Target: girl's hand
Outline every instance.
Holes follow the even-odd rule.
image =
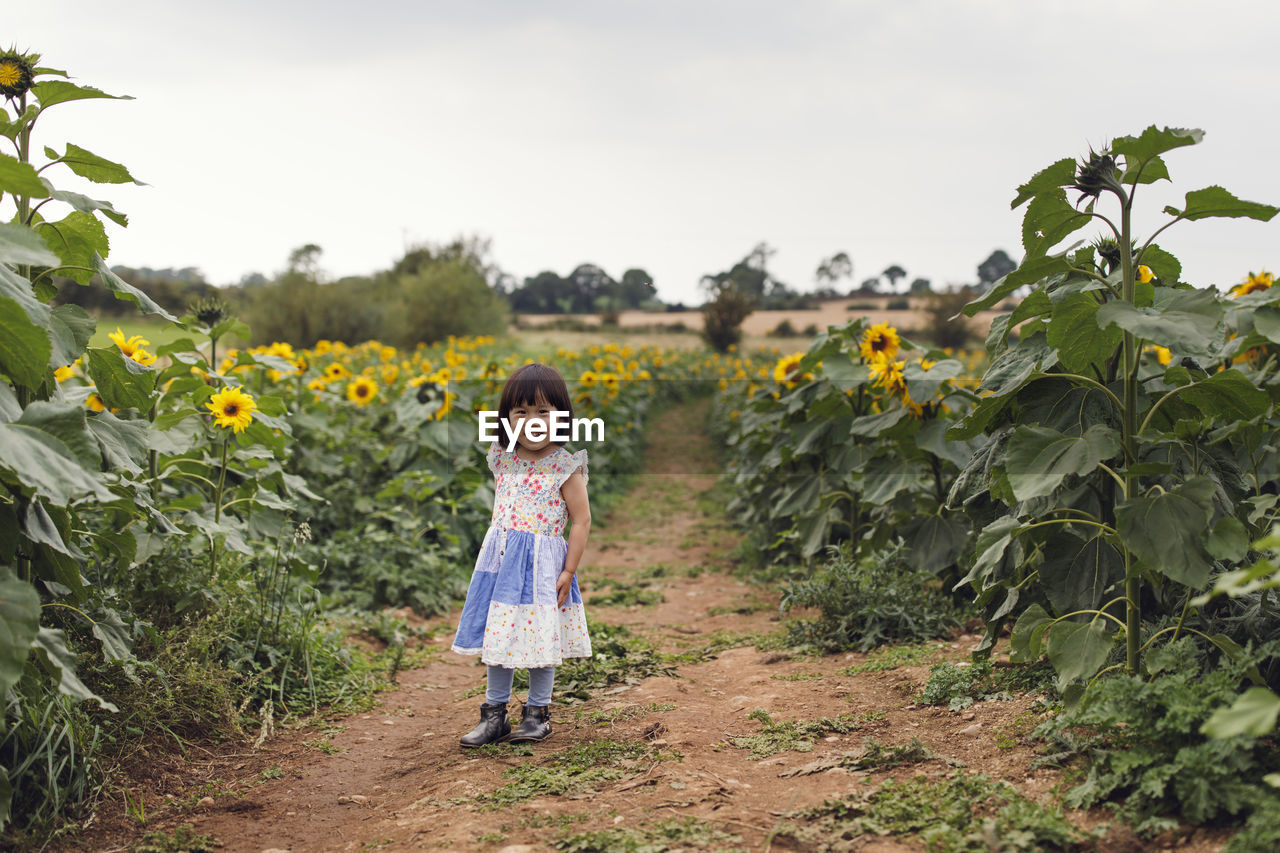
[[[572,581],[574,573],[566,571],[562,571],[558,577],[556,582],[557,600],[557,607],[563,606],[570,594]]]

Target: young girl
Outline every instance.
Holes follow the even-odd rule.
[[[493,515],[478,556],[452,650],[461,654],[478,654],[488,667],[486,701],[481,707],[481,722],[460,741],[463,747],[476,747],[501,740],[538,741],[551,735],[549,708],[556,666],[566,657],[589,657],[592,653],[576,573],[589,536],[590,514],[587,490],[587,450],[571,453],[551,439],[551,412],[564,410],[572,420],[572,405],[565,381],[554,368],[536,363],[519,367],[506,381],[499,400],[500,439],[489,447],[487,459],[496,481]],[[513,733],[506,716],[515,668],[529,668],[530,687],[521,722]],[[543,440],[530,441],[526,428],[532,420],[547,424]],[[517,433],[518,443],[511,453],[507,422]],[[562,536],[567,518],[573,522],[567,544]]]

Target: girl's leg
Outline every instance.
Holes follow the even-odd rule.
[[[529,669],[530,685],[527,704],[533,706],[549,706],[551,699],[554,680],[555,666]]]
[[[487,680],[486,703],[490,705],[505,705],[509,702],[513,681],[514,669],[490,665],[487,669]]]

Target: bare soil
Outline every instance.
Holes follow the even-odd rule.
[[[1046,798],[1064,783],[1064,770],[1030,769],[1037,754],[1025,738],[1034,698],[981,702],[962,712],[915,705],[912,697],[927,682],[928,664],[874,673],[840,674],[867,655],[793,656],[744,644],[677,668],[678,673],[602,690],[584,703],[553,707],[553,736],[522,756],[512,748],[492,756],[461,750],[457,739],[476,724],[485,672],[476,659],[448,652],[457,612],[422,624],[436,630],[426,664],[403,672],[374,710],[284,731],[255,750],[250,743],[229,746],[189,763],[158,755],[128,783],[135,797],[142,791],[148,818],[145,828],[128,818],[123,800],[102,803],[98,819],[79,841],[61,849],[130,850],[148,832],[191,824],[194,832],[215,837],[226,851],[499,850],[548,850],[565,834],[649,826],[670,818],[694,817],[738,840],[712,843],[712,849],[789,850],[812,848],[779,829],[789,812],[873,787],[887,778],[955,773],[954,763],[1008,781],[1032,798]],[[705,407],[694,404],[671,409],[655,421],[645,470],[618,509],[596,523],[580,575],[590,619],[627,626],[670,652],[687,651],[731,635],[778,632],[778,591],[735,578],[730,554],[738,538],[706,493],[715,484],[717,464],[700,426]],[[645,744],[670,760],[625,763],[617,777],[565,795],[542,794],[492,811],[481,798],[513,781],[503,773],[527,764],[549,767],[575,747],[604,739]],[[883,713],[859,732],[818,737],[808,752],[791,751],[758,759],[728,741],[762,730],[750,712],[763,707],[777,720],[806,720],[872,711]],[[890,745],[919,737],[939,758],[889,771],[800,770],[855,750],[869,734]],[[1227,832],[1192,828],[1143,843],[1122,827],[1113,827],[1100,850],[1220,851]],[[645,580],[666,599],[655,605],[592,606],[611,581]],[[844,843],[844,849],[887,852],[923,850],[913,839],[863,836]],[[966,660],[979,636],[963,633],[940,644],[939,659]],[[1080,826],[1095,827],[1110,819],[1107,811],[1067,813]],[[316,745],[327,735],[332,754]],[[519,720],[519,695],[510,711]]]

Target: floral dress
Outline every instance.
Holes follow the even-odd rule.
[[[483,663],[511,668],[533,668],[559,665],[563,658],[588,657],[592,654],[583,604],[575,574],[566,603],[557,607],[556,582],[564,567],[568,546],[563,534],[569,514],[559,489],[573,472],[580,469],[585,482],[588,472],[587,450],[570,453],[562,447],[534,462],[523,460],[513,451],[504,451],[494,441],[486,457],[495,478],[495,499],[492,519],[477,558],[452,650],[460,654],[479,654]]]

